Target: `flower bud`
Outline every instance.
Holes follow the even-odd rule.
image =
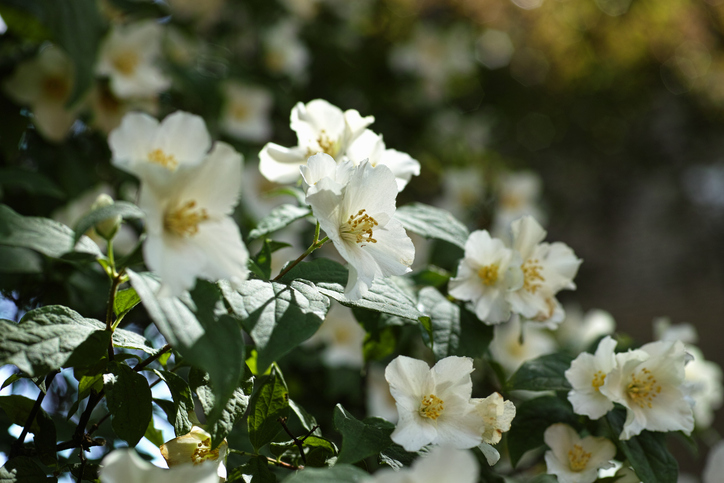
[[[97,223],[94,227],[95,230],[98,235],[107,240],[111,240],[116,234],[120,226],[122,218],[119,214],[118,216],[111,217]],[[113,205],[114,201],[112,197],[102,192],[91,206],[91,211],[108,206]]]

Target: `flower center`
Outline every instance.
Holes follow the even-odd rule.
[[[56,76],[52,76],[44,79],[42,85],[43,93],[49,98],[60,101],[66,98],[69,90],[69,84],[64,78]]]
[[[631,374],[631,383],[628,384],[626,391],[630,399],[641,408],[647,407],[651,409],[653,399],[658,396],[662,389],[661,385],[657,385],[657,381],[651,372],[644,367],[639,373],[639,377],[635,374]]]
[[[355,214],[349,216],[340,229],[340,235],[344,241],[362,244],[371,243],[377,243],[377,240],[373,238],[373,228],[379,224],[375,219],[367,214],[365,209],[361,209]]]
[[[160,165],[170,170],[175,170],[178,164],[178,162],[173,154],[166,154],[162,149],[156,149],[148,153],[148,159],[149,161]]]
[[[600,391],[600,387],[604,384],[606,375],[601,371],[599,369],[594,375],[592,381],[592,386],[596,391]]]
[[[569,465],[572,471],[578,472],[583,471],[586,467],[589,460],[591,456],[591,453],[585,452],[580,445],[576,444],[568,453]]]
[[[176,235],[182,237],[187,237],[195,235],[198,231],[198,224],[209,219],[206,209],[196,207],[196,202],[192,200],[185,203],[178,208],[174,210],[167,212],[164,217],[164,228]]]
[[[340,143],[331,139],[326,133],[325,129],[322,129],[319,136],[316,141],[317,145],[319,146],[319,150],[316,151],[308,148],[307,151],[307,157],[322,152],[329,155],[335,159],[340,149]]]
[[[240,103],[236,103],[232,108],[231,112],[232,116],[235,120],[240,121],[244,120],[249,117],[250,112],[247,105]]]
[[[479,269],[478,274],[479,278],[482,280],[483,284],[487,286],[491,286],[495,284],[498,279],[499,269],[499,264],[495,263],[483,267]]]
[[[133,51],[128,50],[126,51],[120,52],[113,57],[112,62],[113,66],[123,75],[128,76],[133,75],[140,61],[138,54]]]
[[[525,290],[533,294],[543,285],[540,282],[546,281],[541,274],[542,268],[538,259],[527,259],[521,267],[524,275],[524,284],[523,286]]]
[[[191,457],[192,461],[194,465],[198,465],[202,463],[207,460],[215,460],[219,458],[219,450],[218,446],[213,452],[210,448],[210,438],[206,438],[198,443]]]
[[[422,417],[428,418],[433,420],[437,420],[440,416],[444,408],[444,402],[439,398],[433,394],[431,394],[422,398],[421,404],[419,412]]]

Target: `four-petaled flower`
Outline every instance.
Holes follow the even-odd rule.
[[[599,469],[613,467],[611,461],[616,453],[616,447],[610,440],[601,437],[589,436],[581,438],[573,428],[564,423],[557,423],[548,427],[544,434],[544,439],[550,450],[545,453],[545,458],[548,474],[556,475],[560,483],[593,483],[597,478]]]
[[[582,353],[571,363],[571,367],[565,372],[565,376],[573,388],[568,394],[568,398],[577,414],[585,415],[594,420],[600,418],[613,408],[613,403],[608,397],[601,393],[600,389],[604,384],[606,376],[612,371],[616,364],[616,357],[614,352],[617,342],[607,335],[598,345],[595,355],[587,353]]]

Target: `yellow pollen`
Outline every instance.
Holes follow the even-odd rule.
[[[639,377],[635,374],[631,374],[631,381],[628,385],[626,391],[630,399],[641,408],[647,407],[652,409],[652,402],[662,390],[661,386],[657,385],[657,381],[651,372],[644,367],[639,373]]]
[[[538,289],[542,285],[540,282],[546,281],[541,274],[542,268],[538,259],[527,259],[521,267],[524,275],[524,289],[534,295]]]
[[[375,219],[367,214],[365,209],[361,209],[356,214],[350,215],[340,228],[340,234],[343,240],[360,244],[377,243],[377,240],[373,238],[373,228],[379,224]]]
[[[237,103],[232,107],[231,112],[233,118],[238,121],[242,121],[248,117],[250,113],[248,108],[245,104]]]
[[[339,152],[340,144],[329,137],[324,129],[322,129],[319,136],[316,141],[320,149],[317,151],[310,149],[307,150],[307,157],[311,156],[320,152],[325,153],[336,159],[336,156]]]
[[[219,450],[217,447],[214,451],[210,450],[210,438],[206,438],[206,439],[198,443],[197,447],[194,451],[191,457],[192,461],[194,465],[198,465],[202,463],[207,460],[217,460],[219,457]]]
[[[591,456],[591,453],[585,452],[580,445],[576,444],[568,453],[569,465],[571,470],[575,472],[583,471],[586,467],[589,460]]]
[[[123,51],[115,55],[112,59],[113,66],[122,74],[126,76],[133,75],[140,61],[138,54],[133,51]]]
[[[198,224],[209,219],[209,217],[205,209],[200,208],[196,208],[196,202],[192,200],[185,203],[178,208],[174,210],[167,212],[164,217],[164,228],[169,231],[178,236],[187,237],[195,235],[198,231]]]
[[[156,149],[148,153],[148,158],[150,162],[156,163],[170,170],[175,170],[178,164],[178,162],[173,154],[168,154],[164,153],[161,149]]]
[[[428,418],[433,420],[437,420],[440,416],[444,408],[444,402],[439,398],[433,394],[431,394],[422,398],[421,404],[419,412],[422,417]]]
[[[604,383],[606,375],[601,371],[597,371],[594,375],[592,381],[592,386],[596,391],[600,391],[600,388]]]
[[[499,269],[499,264],[495,263],[483,267],[479,269],[478,274],[479,278],[482,280],[483,284],[487,286],[491,286],[495,284],[498,279]]]
[[[51,76],[43,79],[42,86],[43,91],[46,96],[54,100],[62,100],[66,98],[69,92],[69,83],[62,77]]]

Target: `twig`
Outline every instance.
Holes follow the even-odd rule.
[[[134,367],[134,371],[138,372],[147,366],[155,361],[171,349],[171,345],[167,344],[157,352],[153,355],[143,361],[139,363]]]
[[[326,243],[330,239],[326,236],[325,238],[314,243],[301,255],[295,260],[289,264],[271,281],[277,281],[280,279],[305,258],[315,250],[319,248]]]
[[[229,449],[229,452],[232,453],[238,454],[242,456],[258,457],[262,457],[266,458],[268,462],[276,466],[292,470],[300,470],[304,469],[304,466],[296,466],[289,463],[266,456],[253,454],[238,450],[233,449]]]
[[[55,376],[61,371],[55,370],[47,375],[45,381],[45,391],[41,390],[30,412],[20,435],[13,445],[11,451],[11,458],[17,455],[27,435],[41,408],[42,403],[47,392]]]
[[[298,438],[290,431],[286,424],[287,418],[285,417],[279,417],[278,420],[287,434],[293,438],[293,442],[297,447],[300,453],[303,462],[306,466],[306,458],[303,449],[303,442],[320,426],[315,425],[304,437]]]

